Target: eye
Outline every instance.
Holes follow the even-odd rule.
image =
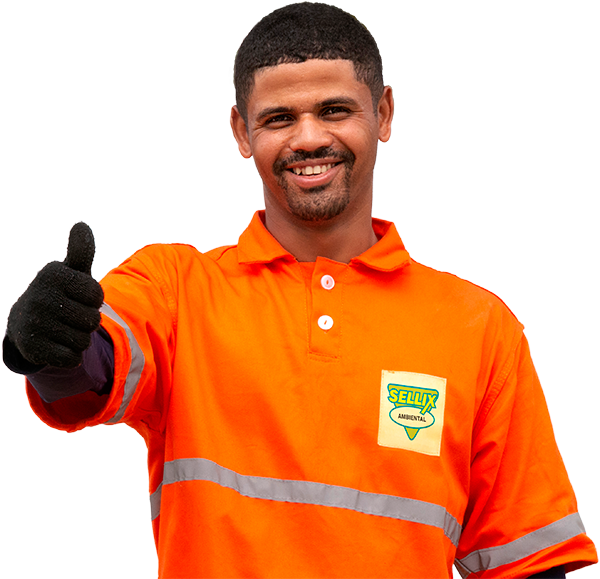
[[[325,108],[322,112],[322,116],[329,117],[331,121],[344,118],[350,114],[350,110],[343,106],[330,106]]]
[[[278,114],[268,118],[263,123],[271,128],[277,128],[285,126],[292,122],[294,120],[290,114]]]

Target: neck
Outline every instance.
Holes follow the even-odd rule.
[[[315,262],[317,257],[324,257],[342,263],[349,263],[351,259],[363,253],[378,241],[372,227],[371,211],[367,210],[353,214],[351,219],[346,218],[343,214],[333,219],[323,222],[306,222],[298,218],[290,218],[289,214],[282,215],[267,202],[265,214],[265,226],[278,242],[300,262]]]

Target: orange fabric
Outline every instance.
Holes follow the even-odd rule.
[[[106,301],[130,328],[145,357],[142,375],[122,419],[144,436],[149,449],[150,493],[161,492],[160,515],[153,520],[161,578],[222,577],[452,577],[451,564],[475,551],[507,544],[576,512],[576,502],[555,443],[547,410],[520,323],[496,296],[454,276],[432,270],[411,260],[392,223],[373,220],[380,242],[347,265],[320,258],[313,264],[299,263],[270,236],[257,213],[237,245],[201,254],[188,245],[147,246],[106,276],[102,283]],[[439,505],[463,527],[457,549],[439,527],[340,508],[250,497],[205,479],[162,484],[164,463],[189,458],[208,459],[245,477],[266,477],[280,481],[307,481]],[[121,406],[132,357],[128,336],[120,324],[103,315],[103,323],[115,343],[115,386],[104,407],[90,416],[78,415],[77,396],[55,405],[43,403],[30,386],[28,391],[33,409],[51,426],[71,431],[112,420]],[[596,561],[594,546],[584,533],[498,568],[472,573],[471,577],[522,577],[564,563],[570,568]],[[438,377],[428,388],[381,382],[383,370],[423,377]],[[410,449],[434,434],[433,418],[441,435],[438,455]],[[409,448],[379,445],[380,425],[389,412],[399,424],[387,423],[388,436]],[[384,408],[388,401],[411,399],[413,406]],[[332,317],[333,327],[323,331],[317,323],[323,314]],[[320,282],[324,274],[332,277],[336,285],[326,290]]]

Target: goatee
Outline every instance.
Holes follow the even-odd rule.
[[[351,201],[349,192],[351,175],[356,156],[351,151],[336,151],[329,147],[323,147],[311,152],[299,151],[283,159],[276,161],[273,166],[273,171],[281,188],[284,192],[288,206],[292,214],[304,221],[316,222],[330,220],[343,212]],[[343,183],[336,188],[330,184],[304,189],[299,193],[289,185],[286,174],[286,167],[292,164],[309,160],[317,160],[319,159],[334,159],[344,165]]]

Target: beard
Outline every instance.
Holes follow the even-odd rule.
[[[329,147],[323,147],[311,152],[298,152],[274,163],[273,170],[279,186],[284,193],[290,212],[295,216],[304,221],[313,222],[327,221],[341,214],[346,208],[350,201],[350,184],[355,155],[349,151],[336,151]],[[337,185],[332,183],[307,189],[299,189],[290,185],[286,175],[287,171],[285,168],[291,164],[308,160],[326,159],[333,159],[344,164],[343,170],[342,183]]]

